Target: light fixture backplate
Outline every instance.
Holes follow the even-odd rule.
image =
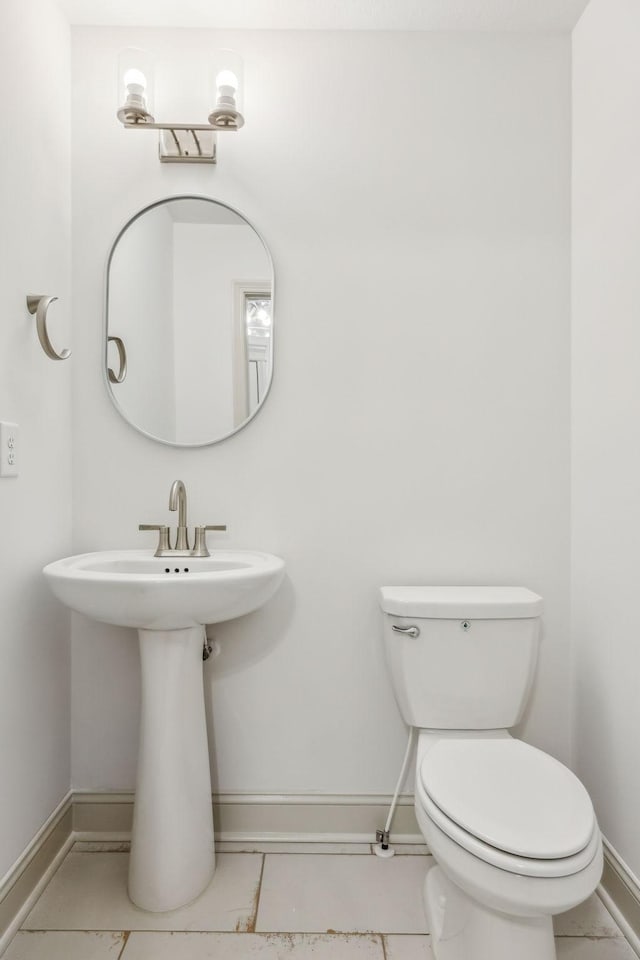
[[[159,156],[162,163],[204,163],[215,164],[217,159],[216,154],[216,132],[210,129],[204,130],[196,126],[192,128],[164,128],[160,130],[159,147]]]

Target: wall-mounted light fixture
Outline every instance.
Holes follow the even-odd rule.
[[[244,120],[241,112],[243,88],[242,77],[242,58],[232,50],[219,50],[214,56],[210,72],[212,109],[206,124],[156,122],[153,113],[153,60],[147,51],[130,48],[120,54],[118,68],[118,118],[128,129],[155,129],[160,131],[159,153],[161,162],[172,163],[216,163],[216,131],[235,132],[243,126]]]

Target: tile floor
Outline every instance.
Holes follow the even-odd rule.
[[[168,914],[149,914],[135,908],[126,897],[127,844],[76,843],[38,900],[3,957],[8,960],[292,960],[432,960],[421,900],[422,879],[432,860],[420,846],[396,846],[397,856],[390,860],[376,858],[368,844],[220,844],[215,877],[197,902]],[[588,902],[556,919],[558,960],[636,960],[636,956],[595,894]]]

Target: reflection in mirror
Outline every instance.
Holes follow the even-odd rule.
[[[273,273],[270,255],[259,235],[243,217],[228,206],[202,197],[176,197],[150,205],[131,219],[115,241],[109,259],[107,276],[104,378],[115,405],[129,423],[152,438],[174,445],[194,446],[214,443],[236,432],[252,418],[263,403],[271,383],[273,355]],[[126,350],[126,376],[119,379],[113,373],[123,369],[122,350]]]
[[[269,352],[271,317],[271,299],[267,291],[260,294],[246,297],[245,306],[246,331],[248,348],[249,380],[249,401],[250,409],[254,409],[259,405],[267,387],[270,368]]]

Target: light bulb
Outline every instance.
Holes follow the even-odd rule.
[[[240,111],[241,107],[243,82],[242,78],[243,74],[241,58],[232,51],[226,50],[216,51],[211,68],[210,83],[215,93],[215,105],[209,117],[209,122],[214,128],[222,130],[237,130],[243,125],[244,121]]]
[[[144,96],[146,91],[147,81],[143,72],[136,68],[129,68],[124,75],[124,84],[129,95]]]
[[[216,75],[216,87],[221,94],[227,96],[234,96],[238,88],[238,78],[231,70],[223,69]]]
[[[118,60],[118,104],[117,115],[119,120],[126,125],[134,124],[153,123],[153,118],[150,111],[150,104],[153,99],[153,60],[146,51],[135,48],[128,48],[120,53]]]

